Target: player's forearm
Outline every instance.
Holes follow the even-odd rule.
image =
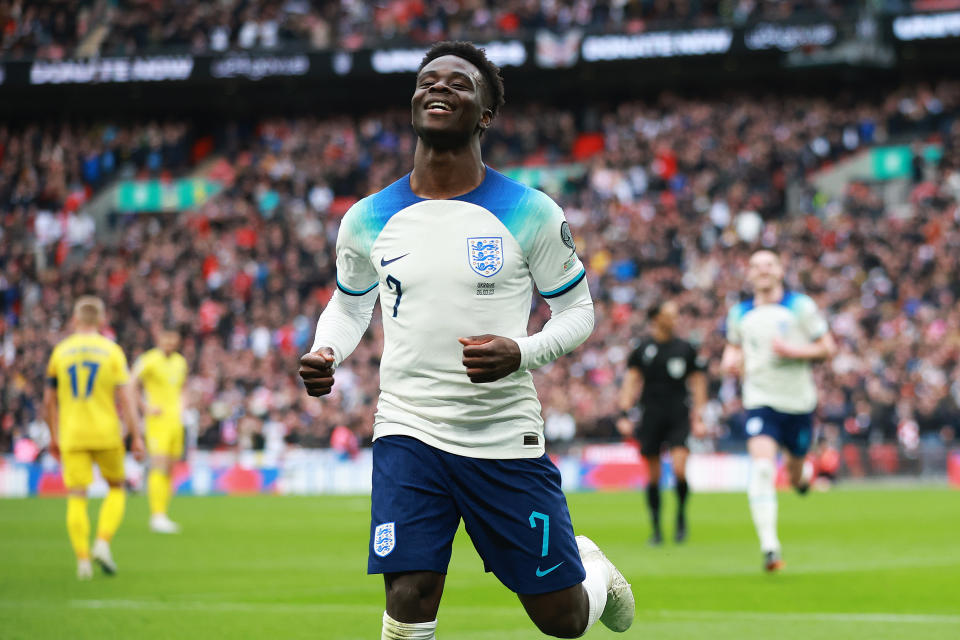
[[[707,401],[707,383],[706,376],[702,373],[695,373],[690,379],[693,400],[694,410],[698,415],[706,405]]]
[[[628,411],[635,406],[642,390],[642,380],[637,368],[627,368],[618,398],[618,408],[622,411]]]
[[[811,361],[821,361],[829,359],[834,355],[835,349],[835,344],[832,338],[823,338],[815,342],[804,345],[793,346],[792,358]]]
[[[559,298],[547,300],[551,310],[551,318],[539,333],[515,339],[521,351],[521,370],[534,369],[553,361],[576,348],[588,338],[594,327],[594,313],[592,300],[585,279],[580,285]]]
[[[44,415],[50,434],[52,442],[58,442],[58,410],[56,400],[45,397],[44,400]]]
[[[377,288],[361,296],[348,295],[338,290],[334,294],[318,320],[312,352],[322,347],[330,347],[334,352],[335,359],[334,364],[339,365],[356,347],[370,323],[374,305],[378,296]]]
[[[721,360],[721,371],[726,375],[739,375],[742,365],[742,353],[739,347],[732,345],[728,345],[723,352]]]

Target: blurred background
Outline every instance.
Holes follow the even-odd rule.
[[[334,245],[341,216],[356,201],[411,170],[415,140],[408,109],[415,69],[429,44],[444,39],[474,40],[503,68],[508,104],[483,140],[486,164],[549,194],[566,209],[596,302],[596,329],[584,347],[536,372],[549,444],[569,489],[643,486],[647,474],[634,445],[616,434],[616,395],[630,349],[646,332],[646,309],[669,297],[681,305],[680,331],[709,361],[708,438],[691,442],[690,481],[696,490],[740,489],[746,483],[745,435],[737,381],[719,374],[725,313],[746,293],[745,260],[757,247],[777,248],[787,261],[787,286],[808,293],[826,313],[841,350],[835,360],[816,368],[821,397],[812,459],[822,480],[909,477],[960,483],[960,65],[960,1],[614,0],[214,0],[209,2],[136,0],[0,1],[0,496],[62,492],[41,412],[45,364],[79,294],[94,293],[107,301],[109,331],[133,362],[163,325],[180,327],[190,372],[184,395],[188,452],[174,472],[178,493],[345,492],[366,490],[382,340],[378,311],[361,345],[338,370],[335,393],[323,402],[307,397],[297,375],[297,358],[311,346],[316,319],[335,288]],[[531,332],[544,324],[550,310],[538,296],[531,317]],[[131,485],[140,486],[143,471],[130,464]]]

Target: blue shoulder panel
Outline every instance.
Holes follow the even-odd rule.
[[[411,205],[424,200],[414,194],[410,188],[409,181],[409,173],[380,191],[361,200],[354,205],[355,210],[350,213],[351,230],[362,244],[369,248],[393,215]]]
[[[453,199],[475,204],[489,211],[504,224],[517,241],[524,253],[530,250],[542,219],[549,214],[550,209],[558,207],[546,194],[515,181],[492,169],[487,167],[484,181],[475,190]]]
[[[483,181],[476,189],[452,199],[475,204],[489,211],[504,224],[520,245],[525,253],[531,248],[540,223],[557,205],[546,195],[509,178],[488,167]],[[398,212],[425,199],[414,194],[410,186],[410,173],[380,191],[359,201],[351,215],[351,229],[367,247],[371,246],[390,218]]]
[[[755,305],[753,296],[739,303],[735,308],[734,306],[735,311],[736,319],[742,319],[747,313],[753,309]]]

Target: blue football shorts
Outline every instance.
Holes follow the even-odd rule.
[[[763,435],[770,436],[795,457],[804,457],[810,449],[813,430],[813,413],[791,414],[777,411],[769,407],[760,407],[747,410],[747,417],[745,428],[748,437]]]
[[[582,582],[585,578],[566,501],[561,488],[561,474],[546,454],[538,458],[508,459],[478,459],[447,453],[407,436],[384,436],[373,443],[372,500],[368,574],[416,571],[447,572],[454,536],[461,520],[488,572],[493,572],[506,587],[518,594],[536,594],[561,590]]]

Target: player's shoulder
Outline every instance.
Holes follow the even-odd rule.
[[[120,345],[114,340],[106,336],[98,335],[104,348],[117,355],[125,358],[125,353]]]
[[[484,182],[474,191],[460,198],[475,203],[489,210],[502,219],[518,218],[526,223],[543,221],[562,214],[562,210],[556,202],[544,192],[524,184],[488,167]]]
[[[410,177],[409,173],[388,186],[359,200],[350,207],[341,220],[341,234],[369,248],[390,219],[399,212],[423,200],[412,192],[409,181]]]
[[[138,356],[136,360],[142,367],[149,364],[156,360],[158,355],[161,351],[157,348],[152,348],[145,351]]]
[[[784,293],[781,303],[786,308],[798,313],[817,309],[817,304],[811,297],[803,293],[789,290]]]
[[[396,213],[422,200],[411,191],[410,184],[410,174],[408,173],[386,187],[359,200],[350,207],[344,217],[344,222],[368,223],[387,219]]]
[[[752,296],[742,300],[731,307],[728,315],[730,320],[740,320],[748,313],[755,308],[755,301]]]

